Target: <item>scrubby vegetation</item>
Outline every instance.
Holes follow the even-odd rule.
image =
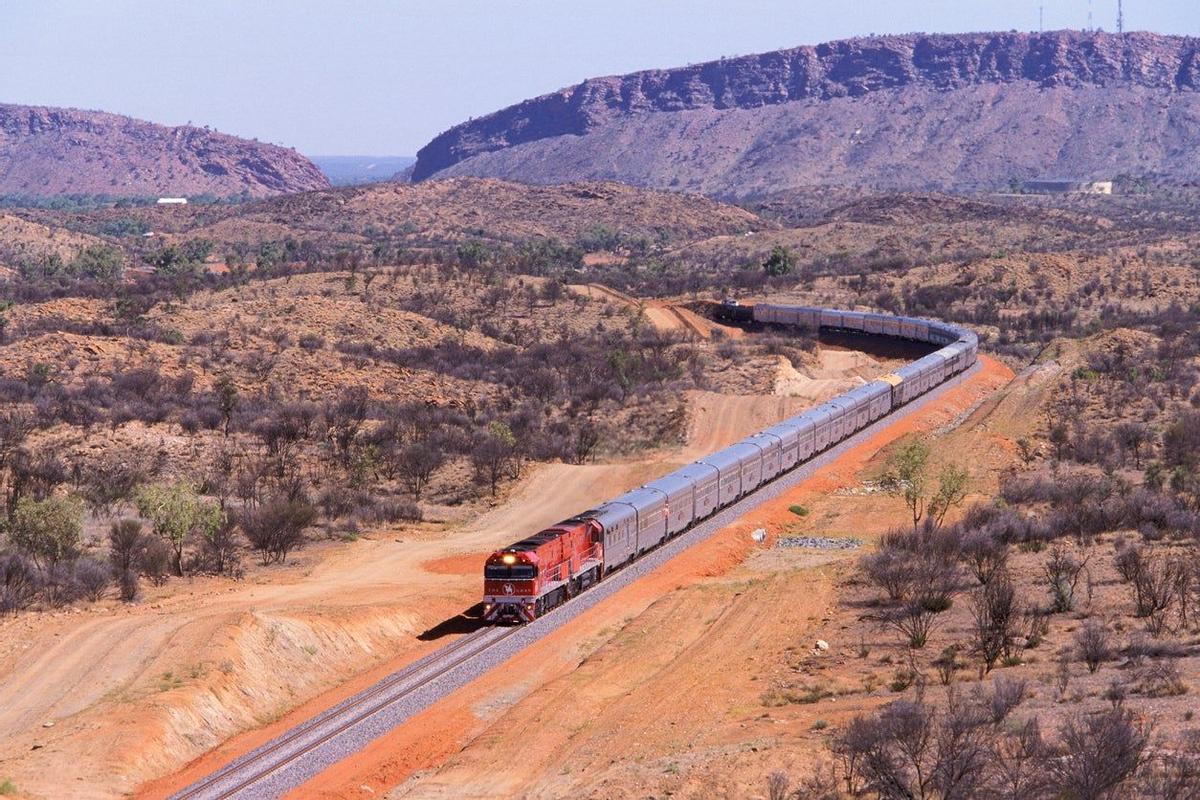
[[[918,514],[880,538],[877,551],[863,556],[841,602],[856,623],[889,637],[880,665],[896,665],[889,687],[904,697],[853,720],[832,735],[828,776],[789,796],[952,797],[1190,797],[1200,791],[1200,732],[1156,702],[1190,692],[1200,587],[1200,511],[1191,484],[1191,441],[1198,423],[1189,404],[1176,401],[1145,415],[1136,433],[1111,422],[1102,462],[1083,456],[1073,438],[1057,449],[1053,416],[1046,432],[1048,448],[1023,447],[1026,471],[1010,473],[994,500],[974,503],[954,521]],[[899,446],[890,473],[911,512],[927,501],[922,443]],[[1148,381],[1156,391],[1180,373],[1163,370]],[[1087,403],[1077,406],[1074,418],[1095,419]],[[786,776],[776,776],[771,786],[786,785]]]
[[[488,503],[534,461],[586,462],[602,452],[634,450],[677,434],[679,391],[703,384],[709,356],[691,340],[657,331],[633,313],[569,292],[561,282],[513,275],[490,255],[464,247],[444,264],[380,268],[344,252],[297,266],[303,246],[259,247],[255,269],[215,274],[203,266],[215,247],[210,240],[191,239],[144,249],[141,275],[114,261],[111,246],[88,248],[70,263],[50,258],[14,273],[3,288],[12,300],[3,330],[7,369],[0,381],[0,489],[3,495],[4,612],[110,597],[135,600],[144,588],[184,575],[213,574],[238,578],[247,568],[281,564],[313,538],[352,538],[373,525],[418,525],[429,509]],[[298,303],[339,303],[364,319],[386,313],[406,329],[348,325],[344,316],[310,329],[295,316]],[[291,359],[324,364],[334,384],[302,382],[274,377]],[[116,354],[99,365],[87,359],[78,342],[118,343]],[[191,308],[215,305],[238,312],[225,324]],[[738,358],[749,347],[726,345],[719,358]],[[65,344],[67,356],[41,355],[46,344]],[[189,442],[185,449],[164,447],[164,438]],[[798,357],[809,343],[785,343]]]

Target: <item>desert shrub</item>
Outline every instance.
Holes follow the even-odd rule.
[[[960,553],[962,559],[980,585],[987,585],[997,573],[1003,569],[1008,559],[1008,545],[1000,541],[987,529],[975,529],[969,531],[962,536]]]
[[[228,515],[221,514],[220,520],[214,525],[201,528],[200,546],[198,556],[198,564],[202,569],[219,575],[226,574],[240,575],[239,541],[237,535],[237,521]]]
[[[244,510],[239,517],[239,523],[252,547],[259,552],[264,566],[276,562],[285,563],[288,554],[303,544],[305,528],[314,522],[316,510],[306,499],[292,500],[283,497],[269,498],[258,508]]]
[[[920,700],[897,700],[874,715],[857,717],[835,738],[834,749],[839,758],[848,789],[855,795],[865,793],[887,798],[964,798],[982,795],[997,782],[995,771],[1004,731],[999,721],[1004,721],[1024,696],[1024,686],[1015,682],[967,697],[951,688],[945,708],[939,711]],[[1037,748],[1030,748],[1030,760],[1043,760],[1040,736]]]
[[[145,547],[145,542],[141,521],[134,519],[123,519],[112,522],[108,532],[109,556],[114,572],[119,575],[138,566],[140,556]]]
[[[1167,559],[1160,556],[1153,556],[1145,558],[1132,583],[1137,616],[1146,618],[1148,630],[1156,637],[1165,632],[1169,623],[1169,616],[1177,601],[1177,590],[1180,573],[1185,568],[1183,564],[1173,559]]]
[[[423,512],[417,504],[407,501],[396,499],[386,499],[378,501],[370,511],[370,519],[376,523],[415,522],[420,521],[423,517]]]
[[[13,553],[0,553],[0,614],[17,612],[26,609],[35,602],[41,587],[41,578],[35,565],[24,556]]]
[[[1141,695],[1152,698],[1181,695],[1187,692],[1187,686],[1183,680],[1176,661],[1168,658],[1151,660],[1139,667],[1136,672],[1135,679],[1137,690]]]
[[[1006,572],[1000,570],[982,587],[975,592],[971,599],[973,622],[971,648],[980,659],[983,673],[990,672],[1001,659],[1008,657],[1015,652],[1020,636],[1021,611],[1014,586]]]
[[[1011,679],[1003,677],[996,677],[992,682],[990,691],[980,687],[976,688],[975,702],[988,713],[988,717],[991,723],[996,724],[1003,723],[1009,716],[1028,696],[1028,687],[1024,680]]]
[[[891,602],[898,602],[907,595],[914,579],[914,573],[910,565],[911,555],[892,549],[884,549],[864,556],[859,561],[860,568],[870,581],[884,591]]]
[[[1183,467],[1192,470],[1200,466],[1200,410],[1186,409],[1164,431],[1162,437],[1162,448],[1163,462],[1172,467]]]
[[[1141,768],[1135,796],[1157,800],[1188,800],[1200,796],[1200,740],[1195,731],[1189,731],[1175,740],[1173,748],[1161,750]]]
[[[117,576],[119,595],[121,600],[128,603],[133,602],[138,598],[140,592],[139,575],[135,569],[130,568],[120,572]]]
[[[936,558],[947,562],[957,558],[960,552],[963,532],[958,526],[939,526],[928,520],[912,528],[901,527],[889,529],[880,538],[880,548],[919,555],[929,558]]]
[[[173,555],[171,547],[161,538],[150,536],[144,538],[144,546],[138,554],[138,568],[156,587],[164,584],[171,569]]]
[[[90,558],[80,558],[73,565],[73,571],[72,578],[77,588],[77,592],[80,597],[95,602],[101,600],[111,586],[111,570],[102,563]]]
[[[1055,796],[1095,800],[1112,796],[1114,792],[1132,779],[1141,765],[1150,739],[1150,729],[1138,723],[1129,709],[1120,706],[1096,713],[1079,712],[1069,717],[1060,728],[1061,744],[1055,750],[1055,756],[1046,762]]]
[[[1062,612],[1071,611],[1075,606],[1078,583],[1087,565],[1087,558],[1079,559],[1062,546],[1056,546],[1052,550],[1042,569],[1048,581],[1052,612]]]
[[[445,460],[444,452],[434,443],[422,441],[416,441],[398,448],[394,456],[394,468],[404,485],[414,497],[419,500],[423,490],[434,474],[443,464]]]
[[[924,647],[932,630],[936,627],[939,614],[945,610],[934,607],[922,602],[920,598],[914,598],[884,612],[881,618],[883,624],[900,634],[905,644],[910,648],[919,649]]]
[[[323,489],[318,499],[318,503],[326,520],[332,522],[355,511],[369,510],[374,506],[375,498],[353,489],[343,484],[332,484]]]
[[[1132,665],[1142,665],[1147,659],[1180,658],[1189,655],[1191,650],[1185,645],[1175,640],[1149,637],[1143,634],[1138,633],[1131,636],[1124,652]]]
[[[1133,583],[1140,575],[1145,565],[1146,549],[1136,544],[1131,544],[1122,540],[1116,544],[1113,562],[1116,570],[1121,580],[1126,583]]]
[[[1078,656],[1088,667],[1089,672],[1095,673],[1103,662],[1109,660],[1113,654],[1108,629],[1100,622],[1096,620],[1087,620],[1075,633],[1075,645]]]
[[[65,562],[60,562],[43,569],[42,574],[42,580],[41,598],[48,606],[56,608],[68,605],[82,597],[80,584],[76,583],[73,565]]]
[[[110,450],[98,459],[86,463],[82,468],[78,483],[81,495],[95,514],[109,516],[116,505],[131,498],[137,486],[148,478],[148,460],[145,454],[129,451]]]

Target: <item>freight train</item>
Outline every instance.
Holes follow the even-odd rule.
[[[939,349],[891,373],[854,389],[647,484],[499,550],[487,559],[484,569],[484,618],[491,623],[529,623],[657,546],[918,397],[977,362],[978,337],[966,328],[926,319],[808,307],[761,304],[742,306],[728,302],[721,309],[727,318],[769,326],[790,326],[815,330],[876,335],[937,345]]]

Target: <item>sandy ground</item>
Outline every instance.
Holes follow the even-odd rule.
[[[594,298],[601,298],[644,314],[647,321],[657,329],[693,335],[702,339],[710,339],[716,331],[728,338],[740,338],[745,335],[741,329],[720,324],[701,316],[681,305],[657,299],[639,299],[601,284],[569,285],[568,290]]]
[[[988,359],[981,373],[926,408],[858,446],[776,502],[765,505],[592,610],[368,748],[296,790],[292,798],[391,798],[594,797],[750,797],[762,794],[763,776],[779,766],[794,766],[817,749],[803,743],[818,736],[807,706],[776,707],[772,692],[791,671],[794,658],[815,648],[814,632],[832,617],[835,578],[854,554],[774,549],[776,536],[798,532],[871,537],[897,518],[898,499],[859,491],[863,477],[875,470],[896,438],[919,431],[936,433],[939,445],[959,453],[966,443],[993,456],[971,462],[977,484],[986,485],[1008,460],[1007,449],[992,439],[1001,406],[989,399],[1013,377],[1005,367]],[[754,545],[749,533],[760,526],[770,533],[766,545]],[[803,519],[788,510],[798,502],[811,510]],[[839,710],[821,707],[822,719],[836,721]]]
[[[300,718],[439,644],[419,638],[476,602],[479,565],[486,553],[512,539],[588,507],[757,430],[841,389],[819,377],[792,383],[800,396],[731,396],[705,392],[689,393],[688,437],[685,446],[624,463],[576,466],[559,464],[537,466],[500,506],[465,527],[447,531],[380,530],[354,543],[325,542],[302,551],[290,565],[237,584],[217,579],[191,579],[148,590],[145,602],[134,606],[111,603],[59,612],[28,614],[0,620],[0,774],[32,797],[106,798],[123,794],[220,746],[192,769],[201,769],[261,740],[269,730]],[[855,358],[834,348],[823,367],[832,375]]]

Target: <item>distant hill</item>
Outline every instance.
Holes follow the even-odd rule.
[[[329,187],[329,182],[315,165],[293,150],[190,126],[168,127],[108,113],[57,108],[0,104],[0,193],[43,197],[64,194],[130,196],[175,195],[190,196],[208,194],[220,197],[245,194],[253,198]]]
[[[79,229],[106,230],[119,221],[136,220],[160,236],[209,239],[223,249],[242,242],[252,245],[291,238],[320,247],[371,247],[386,242],[407,246],[427,246],[476,240],[501,245],[548,238],[568,242],[599,234],[674,245],[715,236],[741,234],[774,226],[745,209],[701,197],[642,189],[618,184],[589,183],[549,186],[466,178],[416,184],[391,182],[290,195],[246,203],[170,208],[103,209],[74,219]],[[60,222],[54,214],[33,214],[39,220]]]
[[[744,197],[815,185],[865,185],[901,189],[998,188],[1012,181],[1048,175],[1093,178],[1127,174],[1200,179],[1200,39],[1141,33],[1119,35],[1063,31],[1040,34],[996,33],[871,37],[681,67],[593,79],[462,124],[436,137],[418,153],[413,180],[467,174],[542,183],[582,180],[608,180],[730,197]]]
[[[319,168],[333,186],[360,185],[388,180],[405,171],[415,163],[415,157],[409,156],[311,156],[310,160]]]

